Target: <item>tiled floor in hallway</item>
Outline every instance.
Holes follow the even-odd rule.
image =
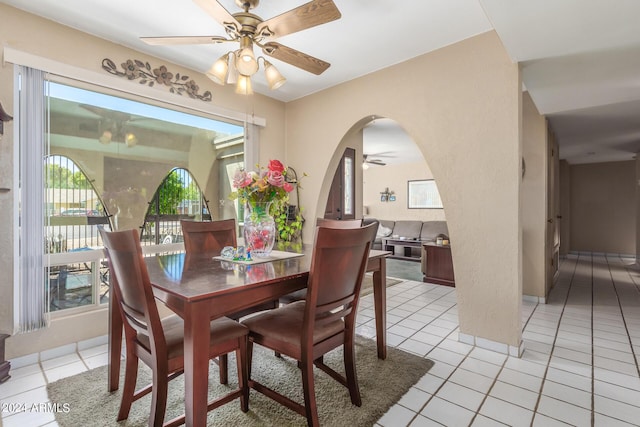
[[[566,426],[640,426],[640,270],[629,268],[635,260],[616,256],[570,255],[562,261],[559,277],[546,305],[523,301],[522,317],[525,351],[522,358],[515,358],[460,343],[457,338],[457,310],[454,290],[432,285],[407,282],[388,288],[388,337],[390,344],[431,359],[437,362],[429,373],[377,422],[384,427],[419,426]],[[372,316],[371,300],[364,300],[361,321]],[[359,333],[372,336],[372,320],[359,327]]]
[[[562,261],[559,278],[546,305],[523,301],[522,321],[525,350],[523,358],[515,358],[461,343],[457,341],[458,322],[455,289],[431,284],[409,281],[388,288],[387,328],[389,345],[432,359],[436,364],[406,395],[379,420],[377,426],[392,427],[413,426],[564,426],[619,426],[640,425],[640,376],[638,366],[640,354],[640,270],[628,269],[634,259],[587,255],[573,255]],[[0,402],[42,403],[47,401],[46,383],[107,363],[105,337],[72,348],[58,349],[42,355],[39,362],[27,357],[13,361],[12,378],[0,387]],[[53,415],[45,412],[11,414],[2,413],[3,426],[56,426]],[[375,337],[373,323],[373,295],[361,299],[358,334]]]

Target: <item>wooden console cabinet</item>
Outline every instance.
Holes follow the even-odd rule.
[[[431,243],[423,243],[423,255],[425,258],[423,261],[423,281],[438,284],[449,286],[455,286],[451,249],[449,245],[438,245]]]

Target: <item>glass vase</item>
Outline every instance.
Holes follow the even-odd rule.
[[[270,213],[271,201],[264,203],[247,203],[245,207],[244,218],[244,237],[246,249],[250,251],[252,257],[265,257],[269,256],[274,246],[276,235],[276,226],[274,218]]]

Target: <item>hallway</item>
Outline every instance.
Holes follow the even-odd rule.
[[[453,289],[423,283],[407,282],[389,288],[388,337],[390,344],[434,360],[437,365],[379,420],[378,426],[497,426],[501,425],[526,426],[621,426],[640,425],[640,271],[625,268],[633,263],[633,259],[582,254],[572,255],[561,261],[559,278],[551,293],[547,305],[523,301],[523,335],[525,350],[523,358],[517,359],[457,342],[457,314]],[[364,318],[358,333],[365,334],[371,330]],[[363,306],[363,315],[369,314]]]

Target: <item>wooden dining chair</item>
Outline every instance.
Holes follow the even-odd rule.
[[[125,375],[122,398],[117,420],[121,421],[128,418],[132,403],[150,392],[152,393],[149,426],[162,426],[164,421],[168,394],[168,382],[184,372],[184,356],[183,321],[179,316],[175,315],[160,319],[147,269],[142,254],[138,232],[134,230],[110,232],[100,230],[111,274],[112,289],[117,306],[123,320],[126,344],[126,360]],[[209,358],[214,358],[232,351],[236,351],[239,385],[237,389],[208,403],[208,410],[216,408],[239,397],[242,412],[248,411],[247,335],[248,328],[226,317],[210,321],[210,337]],[[139,359],[153,370],[153,383],[137,391],[136,387]],[[183,415],[163,424],[173,426],[185,423],[185,416]],[[196,375],[207,375],[207,372],[201,372]]]
[[[373,224],[365,227],[354,229],[337,229],[318,227],[316,231],[309,276],[307,298],[241,321],[250,329],[248,349],[249,371],[249,386],[306,417],[309,426],[319,426],[314,384],[313,369],[314,365],[348,388],[353,405],[362,406],[356,372],[354,340],[355,334],[355,322],[361,284],[367,265],[372,236],[377,232]],[[251,365],[253,344],[261,345],[297,360],[302,372],[304,406],[251,378]],[[346,378],[323,363],[323,354],[343,345]]]
[[[183,235],[186,255],[193,255],[218,256],[225,246],[237,247],[236,226],[235,218],[226,220],[206,221],[199,221],[181,220],[181,224]],[[237,321],[243,317],[256,312],[273,309],[278,306],[278,301],[274,300],[251,307],[238,312],[226,316]],[[228,380],[227,372],[228,360],[227,355],[223,354],[218,358],[220,383],[227,384]]]
[[[186,253],[202,253],[214,255],[220,255],[221,250],[226,246],[237,247],[236,228],[235,218],[226,220],[208,221],[197,221],[181,220],[180,222],[182,229],[185,249]]]
[[[362,219],[344,220],[337,220],[333,219],[317,218],[316,221],[316,226],[339,229],[350,229],[361,227]],[[305,299],[307,293],[307,289],[301,289],[279,297],[279,304],[287,304]]]

